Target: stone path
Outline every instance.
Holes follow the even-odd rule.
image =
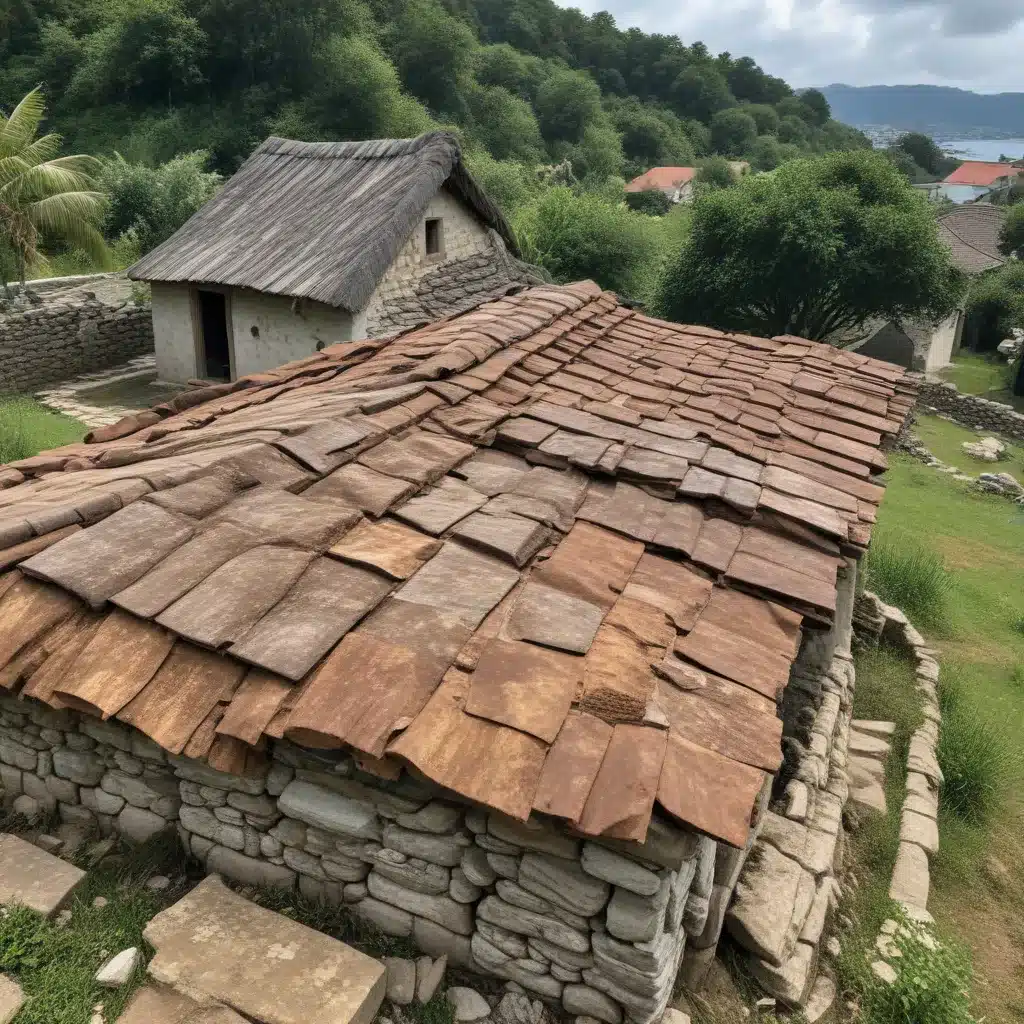
[[[163,986],[148,984],[137,992],[115,1024],[247,1024],[246,1020],[229,1008],[222,1005],[205,1006],[188,997]]]
[[[163,400],[169,394],[185,390],[180,386],[149,385],[155,380],[156,370],[155,357],[151,354],[135,358],[126,363],[101,371],[85,374],[38,392],[35,396],[40,403],[53,410],[73,417],[91,428],[112,424],[129,414]],[[108,388],[114,397],[121,390],[127,400],[97,401],[91,393],[100,388]]]
[[[0,974],[0,1024],[10,1024],[23,1006],[25,1000],[20,986],[10,978]]]
[[[852,720],[850,734],[848,770],[850,778],[850,802],[858,810],[886,815],[887,811],[885,788],[885,763],[889,753],[891,738],[895,731],[895,723],[863,720]]]
[[[23,905],[47,917],[52,917],[67,901],[85,876],[84,872],[70,864],[13,835],[0,834],[0,905]]]
[[[371,1024],[385,995],[385,968],[381,963],[334,939],[248,901],[227,888],[217,876],[210,876],[173,906],[157,915],[148,925],[143,936],[157,951],[148,968],[151,978],[192,997],[223,1003],[247,1018],[265,1024]]]

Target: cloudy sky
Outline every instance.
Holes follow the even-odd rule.
[[[768,71],[799,87],[840,82],[857,85],[927,83],[956,86],[981,92],[1024,91],[1024,4],[1019,0],[558,0],[565,6],[578,6],[589,13],[609,9],[621,27],[636,26],[646,31],[678,34],[685,43],[701,38],[714,53],[726,50],[735,55],[750,55]]]

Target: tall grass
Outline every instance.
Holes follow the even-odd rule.
[[[944,809],[967,824],[981,826],[989,824],[1001,806],[1020,769],[1021,753],[1004,726],[988,717],[972,694],[958,666],[954,664],[944,667],[939,689],[942,723],[937,755],[944,777],[939,798]]]
[[[29,398],[18,396],[0,396],[0,464],[27,458],[44,450],[81,440],[86,428],[78,421],[50,410]]]
[[[951,587],[951,577],[940,557],[911,536],[897,531],[878,538],[869,549],[867,563],[867,584],[885,601],[902,609],[916,625],[944,631],[948,622],[948,603]]]

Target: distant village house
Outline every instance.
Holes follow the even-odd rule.
[[[501,211],[484,194],[464,167],[456,138],[437,131],[413,140],[327,143],[305,143],[271,137],[262,144],[216,196],[169,239],[130,268],[129,277],[150,283],[157,368],[161,380],[183,383],[191,379],[231,380],[306,356],[340,341],[384,335],[457,313],[539,279],[537,273],[518,261],[514,237]]]
[[[940,195],[956,203],[968,203],[987,195],[995,190],[1008,187],[1016,178],[1024,172],[1024,161],[1004,162],[966,161],[942,181],[940,188]]]
[[[699,169],[695,167],[655,167],[630,181],[625,187],[626,193],[638,193],[652,191],[660,191],[673,203],[689,203],[693,201],[694,179]],[[728,165],[737,179],[750,172],[750,164],[745,161],[730,161]]]

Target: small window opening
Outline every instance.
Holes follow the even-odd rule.
[[[443,237],[442,230],[442,220],[439,218],[426,219],[425,226],[425,250],[427,255],[437,255],[441,254]]]

